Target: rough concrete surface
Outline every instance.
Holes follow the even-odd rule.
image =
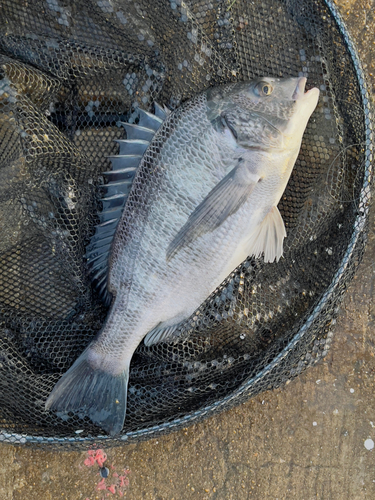
[[[373,300],[375,276],[375,239],[373,215],[369,241],[365,257],[347,293],[337,325],[335,338],[330,352],[323,361],[283,388],[265,393],[232,410],[176,433],[135,445],[106,449],[109,477],[103,481],[99,474],[98,462],[89,467],[90,457],[87,452],[49,452],[7,445],[0,446],[0,500],[86,500],[119,499],[187,500],[191,499],[240,500],[244,499],[359,500],[375,498],[375,449],[370,449],[375,439],[375,403],[373,395],[375,371],[375,306]],[[371,80],[375,84],[374,54],[375,50],[375,0],[340,0],[339,7],[357,43]]]

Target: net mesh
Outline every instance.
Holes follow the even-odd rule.
[[[146,347],[142,343],[133,356],[129,383],[127,415],[123,433],[115,440],[103,437],[112,443],[142,439],[175,429],[240,402],[263,390],[279,386],[325,355],[332,338],[332,326],[342,294],[362,255],[370,195],[371,149],[371,118],[366,88],[359,64],[343,26],[331,6],[322,1],[266,0],[259,2],[212,0],[136,0],[76,0],[38,0],[28,3],[17,0],[3,0],[0,15],[0,422],[2,441],[67,445],[102,435],[102,431],[82,415],[61,415],[44,411],[45,401],[54,385],[101,328],[107,313],[90,280],[84,254],[99,218],[101,173],[112,169],[108,156],[119,152],[115,139],[126,138],[120,122],[133,119],[137,108],[152,110],[155,101],[172,109],[198,92],[215,85],[264,76],[307,76],[309,88],[316,85],[322,90],[318,107],[307,127],[301,151],[279,208],[287,230],[284,259],[266,266],[261,260],[248,259],[205,301],[189,321],[179,341]]]

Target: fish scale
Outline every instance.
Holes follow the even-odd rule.
[[[233,84],[199,94],[163,119],[142,111],[138,129],[143,139],[133,138],[120,141],[120,154],[118,158],[143,154],[128,196],[124,193],[124,209],[119,202],[117,184],[129,183],[126,160],[113,162],[114,171],[119,172],[120,180],[110,182],[105,189],[108,203],[100,218],[102,223],[90,245],[89,255],[96,271],[95,277],[103,288],[108,269],[107,289],[113,297],[111,307],[103,329],[56,385],[46,403],[46,408],[61,411],[82,411],[95,423],[112,435],[119,433],[124,425],[130,362],[134,351],[143,339],[146,345],[174,340],[180,326],[247,256],[264,257],[264,262],[273,262],[282,256],[285,227],[277,207],[297,157],[306,124],[318,101],[319,92],[316,88],[304,93],[306,77],[282,79],[273,78]],[[102,224],[118,219],[113,241]],[[148,147],[144,129],[153,125],[156,131]],[[249,124],[235,118],[246,116]],[[133,134],[137,128],[125,127]],[[102,256],[109,252],[108,263]]]

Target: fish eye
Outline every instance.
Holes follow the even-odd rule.
[[[273,88],[269,83],[262,81],[258,83],[255,88],[255,91],[258,96],[267,96],[269,95],[273,92]]]

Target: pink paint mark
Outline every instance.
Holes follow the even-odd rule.
[[[93,457],[89,457],[84,460],[84,465],[88,466],[89,467],[95,464],[95,461]]]
[[[129,485],[129,480],[128,475],[130,474],[130,470],[127,466],[123,470],[123,474],[119,476],[119,473],[115,472],[116,467],[112,465],[108,464],[108,468],[112,469],[112,474],[114,483],[107,486],[105,482],[106,478],[102,478],[99,482],[96,487],[97,490],[102,490],[106,498],[117,493],[119,497],[123,497],[126,493],[125,490]],[[106,453],[101,449],[92,449],[87,451],[87,456],[84,461],[84,465],[88,467],[92,467],[96,464],[102,469],[107,458]],[[104,497],[101,498],[104,500]],[[105,489],[106,493],[104,493]],[[85,499],[89,500],[89,498]]]
[[[117,493],[116,492],[116,485],[112,484],[114,485],[112,485],[106,488],[113,494]]]
[[[104,462],[107,460],[107,456],[104,450],[99,449],[101,450],[97,450],[96,460],[100,468],[101,468],[104,466]]]
[[[105,479],[103,478],[98,484],[96,488],[98,490],[106,490]]]
[[[89,467],[94,466],[96,462],[100,468],[102,468],[104,464],[104,463],[107,459],[107,456],[103,449],[99,449],[97,450],[88,450],[87,454],[88,456],[84,461],[84,465],[85,465]]]
[[[120,482],[119,484],[120,488],[127,487],[129,486],[129,480],[126,476],[126,475],[122,476],[119,476],[119,480]]]

